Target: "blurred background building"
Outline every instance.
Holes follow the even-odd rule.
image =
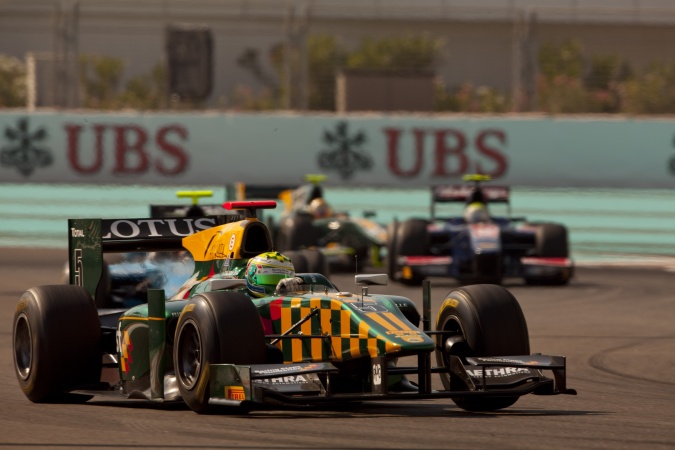
[[[94,108],[259,110],[280,109],[335,111],[359,110],[505,112],[509,111],[675,113],[675,3],[671,0],[161,0],[0,0],[0,54],[5,55],[2,67],[17,65],[27,81],[18,101],[32,107]],[[5,99],[1,106],[18,106]]]

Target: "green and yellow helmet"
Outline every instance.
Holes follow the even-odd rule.
[[[266,252],[250,259],[247,264],[245,275],[248,289],[251,294],[257,297],[262,297],[273,294],[279,281],[285,278],[291,278],[295,276],[294,268],[290,259],[278,252]]]

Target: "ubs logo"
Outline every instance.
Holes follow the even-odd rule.
[[[18,120],[17,128],[6,127],[4,131],[4,137],[10,144],[0,149],[0,165],[7,167],[14,167],[25,177],[30,176],[36,168],[47,167],[53,163],[53,158],[49,149],[41,146],[41,142],[47,138],[48,134],[45,128],[39,128],[34,131],[30,130],[28,118],[22,118]]]

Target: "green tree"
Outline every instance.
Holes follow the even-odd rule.
[[[380,39],[367,38],[362,41],[359,47],[348,55],[346,62],[346,69],[354,69],[399,72],[428,72],[435,69],[443,46],[443,41],[426,34],[420,35],[406,35]]]
[[[587,94],[582,82],[584,63],[581,44],[577,41],[569,40],[559,45],[551,43],[544,44],[539,50],[538,55],[537,104],[541,110],[551,113],[566,113],[585,112],[587,108]]]
[[[309,75],[309,108],[312,110],[335,110],[335,78],[341,67],[344,67],[347,56],[347,52],[340,44],[335,36],[325,35],[314,35],[309,38],[308,43]]]
[[[149,110],[161,109],[166,106],[167,78],[166,69],[163,64],[157,64],[149,73],[140,75],[131,79],[126,83],[124,91],[118,95],[118,100],[121,106],[138,109]]]
[[[650,65],[642,76],[634,77],[623,83],[621,87],[621,91],[623,111],[630,114],[671,114],[675,113],[675,64],[654,63]]]
[[[83,100],[83,106],[87,108],[102,109],[113,109],[119,107],[117,96],[124,69],[124,64],[121,59],[117,58],[95,55],[84,55],[80,57],[79,71],[80,81],[84,91]]]
[[[544,44],[539,51],[538,56],[538,63],[539,73],[547,80],[552,80],[561,76],[571,79],[580,78],[583,74],[584,63],[582,52],[582,46],[580,42],[575,40],[568,40],[559,45],[548,43]]]
[[[334,35],[312,35],[307,39],[309,110],[335,110],[335,77],[343,69],[353,70],[380,71],[395,73],[426,73],[432,71],[437,64],[443,43],[440,39],[435,39],[427,35],[411,35],[377,39],[368,38],[363,40],[356,50],[350,51],[343,46]],[[284,45],[275,45],[270,52],[270,59],[280,81],[279,99],[284,97],[286,55]],[[248,104],[258,104],[253,93],[247,91]],[[263,91],[258,96],[269,96],[269,92]],[[240,86],[238,90],[240,94],[244,90]]]

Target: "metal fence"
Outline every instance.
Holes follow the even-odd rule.
[[[639,74],[656,61],[670,66],[675,60],[670,43],[675,42],[675,5],[669,0],[560,0],[300,0],[283,2],[276,0],[63,0],[5,0],[0,3],[0,52],[31,61],[31,106],[70,108],[199,108],[235,110],[286,109],[336,111],[336,84],[346,57],[362,49],[364,42],[425,35],[439,44],[433,63],[424,70],[432,72],[436,99],[434,108],[493,112],[538,110],[542,103],[538,89],[541,78],[540,53],[543,47],[575,40],[585,61],[579,79],[591,86],[606,85],[631,74]],[[210,33],[211,45],[209,50],[184,41],[171,45],[170,28],[196,25]],[[200,84],[203,97],[178,94],[168,71],[182,71],[178,78]],[[580,95],[572,86],[557,86],[554,94],[565,97]],[[409,75],[410,69],[391,67],[388,75]],[[335,46],[321,45],[321,37],[335,38]],[[100,58],[89,60],[88,72],[83,70],[83,56]],[[375,56],[386,59],[386,45]],[[383,95],[371,92],[364,97]]]

